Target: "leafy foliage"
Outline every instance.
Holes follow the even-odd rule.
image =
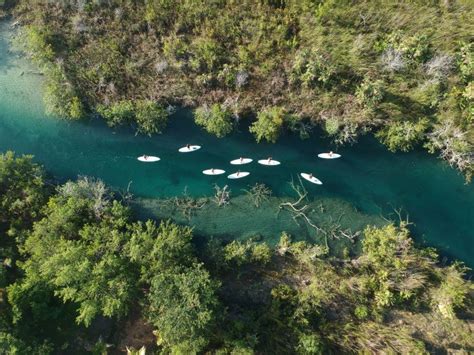
[[[105,118],[106,122],[111,126],[124,125],[122,124],[130,123],[133,121],[135,114],[135,108],[133,102],[129,100],[123,100],[111,104],[110,106],[104,105],[99,105],[97,108],[98,113]]]
[[[239,267],[246,264],[255,263],[267,264],[271,258],[271,251],[268,245],[261,243],[257,243],[249,241],[245,242],[233,241],[224,247],[224,260],[231,266],[235,266]]]
[[[219,104],[215,104],[210,107],[204,106],[200,107],[195,110],[195,122],[207,130],[210,133],[215,135],[220,138],[225,136],[232,132],[233,128],[232,114],[229,110]]]
[[[34,220],[38,218],[40,209],[46,200],[46,192],[44,172],[40,166],[32,162],[32,156],[26,156],[16,157],[14,153],[10,151],[0,155],[0,231],[3,230],[10,236],[15,236],[18,230],[31,224]]]
[[[161,133],[167,125],[168,115],[167,111],[160,105],[150,100],[137,100],[133,102],[129,100],[123,100],[107,105],[99,105],[97,108],[98,113],[105,118],[109,126],[116,126],[136,122],[138,132],[150,135],[157,133]]]
[[[252,124],[249,130],[255,135],[257,142],[264,140],[270,142],[275,143],[281,134],[282,132],[285,117],[286,113],[282,107],[272,107],[258,113],[257,117],[257,121]]]
[[[376,136],[381,140],[381,142],[387,146],[389,150],[394,152],[398,150],[406,152],[411,150],[415,145],[423,140],[428,124],[428,122],[425,118],[413,123],[408,121],[395,122],[379,131]]]
[[[213,281],[208,273],[201,264],[194,264],[190,268],[170,273],[160,273],[151,279],[151,287],[148,296],[149,306],[148,319],[157,328],[158,343],[170,348],[174,353],[195,353],[201,351],[207,344],[211,330],[217,318],[218,301],[215,294],[219,286],[218,282]]]
[[[64,302],[73,301],[79,305],[77,321],[88,326],[98,314],[111,317],[125,314],[134,291],[135,270],[121,252],[127,240],[126,227],[129,211],[117,202],[111,202],[106,206],[100,219],[95,216],[93,199],[77,196],[66,196],[60,195],[51,198],[45,212],[47,217],[35,224],[33,232],[26,241],[23,252],[29,257],[22,267],[25,273],[25,283],[42,282],[48,284]]]
[[[131,260],[140,264],[141,268],[142,281],[148,281],[161,272],[169,272],[178,271],[184,267],[189,267],[196,262],[191,244],[192,234],[192,230],[187,227],[181,227],[169,222],[162,222],[158,226],[150,220],[145,223],[138,222],[131,226],[131,236],[126,249]]]
[[[167,122],[168,114],[166,110],[158,104],[150,100],[140,100],[135,103],[135,119],[138,126],[137,128],[140,133],[144,133],[150,135],[157,133],[161,133],[166,126]]]

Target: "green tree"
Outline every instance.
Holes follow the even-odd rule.
[[[270,261],[271,257],[271,251],[268,245],[264,243],[257,243],[250,241],[243,242],[235,240],[228,244],[224,247],[223,252],[224,260],[230,265],[239,267],[246,264],[257,263],[266,264]]]
[[[150,100],[138,100],[135,104],[135,119],[138,126],[137,128],[139,132],[150,135],[156,133],[161,133],[167,125],[168,115],[167,111],[163,107],[156,103]]]
[[[79,119],[85,117],[85,110],[83,104],[74,90],[71,84],[67,79],[63,68],[59,64],[49,65],[47,71],[47,77],[44,96],[44,100],[47,112],[50,114],[69,119]]]
[[[356,96],[359,102],[364,105],[368,107],[375,107],[383,100],[384,96],[384,84],[382,80],[373,80],[369,78],[365,78],[356,91]]]
[[[286,112],[284,108],[280,107],[272,107],[258,113],[257,117],[257,121],[254,122],[249,129],[250,132],[253,133],[256,138],[257,142],[264,140],[274,143],[278,140],[282,132],[285,119]]]
[[[160,223],[157,227],[156,222],[148,221],[146,223],[138,222],[129,227],[131,234],[130,239],[126,246],[126,250],[129,257],[132,261],[140,265],[141,269],[142,281],[149,282],[156,275],[163,272],[171,272],[184,267],[188,267],[196,261],[193,248],[191,243],[192,237],[192,228],[179,226],[169,221]]]
[[[390,123],[379,131],[376,136],[383,144],[387,146],[390,151],[394,152],[398,150],[405,152],[412,150],[415,146],[415,145],[423,140],[429,123],[427,119],[421,119],[415,122],[403,121]]]
[[[132,122],[135,116],[135,109],[132,100],[120,100],[122,101],[115,102],[109,105],[99,105],[97,108],[98,113],[107,121],[108,125],[113,126],[120,125]]]
[[[363,278],[364,288],[370,289],[373,293],[373,297],[376,307],[381,308],[388,307],[396,303],[401,303],[413,299],[416,295],[427,283],[429,271],[437,257],[431,249],[421,250],[414,248],[412,240],[409,236],[409,232],[405,224],[397,227],[392,224],[381,228],[368,226],[364,231],[363,250],[362,260],[367,272],[367,278]]]
[[[225,136],[232,132],[233,128],[232,113],[226,108],[219,104],[213,104],[210,108],[207,106],[201,106],[195,110],[195,122],[199,125],[203,127],[208,132],[215,135],[220,138]]]
[[[215,324],[219,305],[216,295],[219,283],[213,280],[201,264],[194,264],[189,268],[176,272],[165,272],[157,274],[151,281],[150,291],[147,297],[149,303],[148,314],[149,321],[155,326],[159,344],[169,349],[174,353],[196,353],[202,350],[208,343],[211,336],[211,331]]]
[[[441,314],[444,318],[455,319],[455,310],[460,310],[468,304],[469,294],[474,288],[472,284],[465,279],[465,274],[468,269],[458,262],[441,270],[440,270],[441,281],[440,286],[432,291],[431,299],[431,303]]]
[[[4,154],[0,154],[0,232],[4,229],[8,235],[15,236],[19,229],[28,228],[34,220],[40,216],[40,211],[47,198],[47,192],[44,181],[44,171],[40,166],[32,162],[32,156],[26,155],[18,157],[10,151]]]
[[[98,217],[95,199],[64,192],[51,198],[45,211],[46,217],[35,224],[33,231],[26,241],[23,252],[27,259],[21,266],[25,273],[25,283],[43,282],[51,287],[56,295],[65,302],[70,301],[78,305],[77,322],[87,325],[99,314],[110,317],[125,315],[135,292],[137,274],[134,267],[122,251],[129,237],[126,229],[129,216],[129,210],[116,201],[106,203]]]
[[[50,29],[46,26],[27,25],[29,26],[25,26],[23,36],[22,34],[21,39],[24,44],[29,52],[32,53],[32,58],[37,62],[44,65],[53,61],[55,55],[54,51],[50,42],[52,33]]]

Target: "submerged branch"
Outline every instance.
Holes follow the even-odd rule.
[[[245,189],[243,190],[252,201],[255,207],[258,208],[262,205],[263,202],[267,201],[272,194],[272,193],[271,189],[266,186],[265,184],[261,183],[257,183],[248,190]]]
[[[214,185],[215,193],[214,200],[219,207],[228,205],[230,201],[230,194],[231,192],[227,184],[222,188],[221,189],[218,185]]]
[[[176,196],[165,200],[165,204],[173,208],[178,211],[189,221],[195,214],[198,210],[203,208],[208,202],[208,198],[200,198],[198,199],[190,197],[187,191],[187,187],[186,186],[181,197]]]

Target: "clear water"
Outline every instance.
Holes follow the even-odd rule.
[[[165,134],[152,137],[136,136],[128,129],[110,129],[97,119],[87,122],[70,122],[45,116],[42,100],[42,79],[28,61],[12,51],[9,42],[11,33],[6,22],[0,24],[0,151],[10,150],[31,154],[60,180],[83,175],[96,176],[118,189],[126,189],[129,184],[132,193],[139,198],[146,212],[168,217],[172,213],[157,206],[157,200],[150,199],[181,195],[186,187],[191,196],[209,196],[213,194],[213,184],[229,185],[234,196],[242,195],[242,189],[257,182],[263,182],[272,188],[274,195],[283,198],[291,194],[288,182],[302,172],[311,172],[325,183],[319,187],[305,182],[309,199],[315,206],[322,201],[329,206],[326,218],[337,219],[329,214],[338,211],[346,216],[346,224],[356,230],[363,222],[383,224],[382,216],[394,217],[394,209],[402,208],[414,224],[413,231],[417,241],[440,248],[445,255],[463,260],[470,266],[474,266],[474,185],[465,185],[462,176],[442,162],[420,150],[405,154],[392,154],[370,137],[364,137],[354,146],[337,149],[344,157],[331,161],[317,159],[316,154],[334,148],[316,132],[311,139],[304,141],[292,136],[285,137],[277,144],[256,144],[242,123],[239,131],[227,138],[218,139],[207,134],[192,123],[191,112],[181,109],[172,118]],[[202,233],[244,235],[246,230],[267,237],[288,229],[295,234],[306,232],[288,216],[277,215],[277,209],[255,209],[241,196],[230,206],[223,209],[210,205],[193,217],[192,222]],[[277,167],[264,167],[255,163],[245,166],[245,170],[252,173],[249,177],[235,181],[226,180],[226,175],[215,177],[203,176],[201,170],[212,167],[225,169],[229,173],[236,171],[228,162],[241,156],[259,159],[271,156],[283,163]],[[203,147],[199,152],[181,155],[176,149],[188,143],[198,144]],[[154,164],[142,164],[135,159],[141,154],[158,155],[163,160]],[[274,207],[282,201],[274,201]]]

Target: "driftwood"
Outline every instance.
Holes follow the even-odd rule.
[[[187,191],[187,187],[186,186],[181,197],[176,196],[165,200],[165,204],[173,208],[178,211],[188,220],[192,218],[198,210],[203,208],[207,204],[208,200],[207,198],[200,198],[198,199],[190,197]]]
[[[289,184],[299,197],[295,202],[289,202],[291,201],[284,202],[279,205],[279,210],[280,212],[283,208],[293,214],[293,219],[298,225],[298,219],[303,219],[307,224],[313,228],[318,232],[325,234],[324,230],[316,225],[308,216],[308,212],[309,204],[303,204],[308,194],[301,181],[299,178],[299,185],[296,185],[293,180]]]
[[[214,200],[219,207],[228,205],[230,201],[230,192],[231,192],[227,184],[222,188],[221,189],[218,185],[214,185],[215,193]]]
[[[342,237],[349,239],[352,243],[360,234],[360,230],[354,233],[349,229],[343,229],[339,222],[344,215],[342,213],[337,220],[333,222],[332,219],[327,229],[319,226],[310,218],[309,213],[312,212],[309,205],[304,203],[308,194],[300,179],[299,184],[295,184],[294,181],[290,181],[290,185],[299,198],[293,202],[288,201],[284,202],[279,205],[279,211],[284,210],[290,212],[295,223],[299,224],[298,220],[302,219],[308,225],[325,237],[326,245],[328,247],[328,237],[335,239],[339,239]],[[324,207],[320,202],[318,208],[321,213],[324,213]]]
[[[128,185],[126,190],[118,190],[118,193],[120,196],[121,201],[125,204],[128,205],[133,198],[133,194],[130,191],[130,187],[133,181],[129,181]]]

